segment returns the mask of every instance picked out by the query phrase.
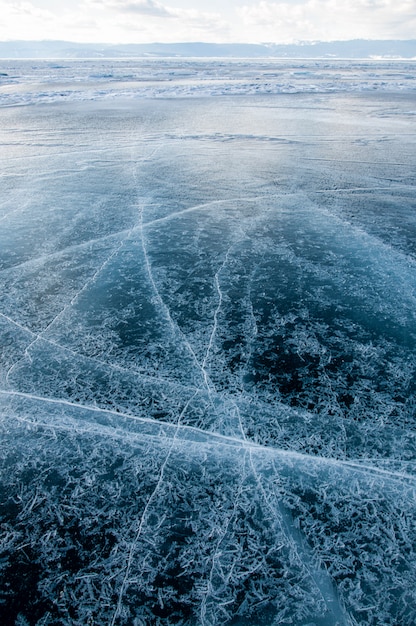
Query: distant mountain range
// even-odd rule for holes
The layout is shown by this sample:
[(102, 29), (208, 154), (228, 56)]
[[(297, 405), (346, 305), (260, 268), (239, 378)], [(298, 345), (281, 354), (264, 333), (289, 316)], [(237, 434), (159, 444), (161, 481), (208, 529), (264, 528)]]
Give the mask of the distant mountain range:
[(269, 57), (284, 58), (340, 58), (350, 59), (391, 58), (416, 59), (416, 40), (364, 40), (358, 39), (347, 41), (317, 42), (308, 42), (293, 44), (216, 44), (196, 42), (188, 43), (118, 44), (84, 44), (61, 41), (16, 41), (0, 42), (0, 58), (90, 58), (163, 57), (208, 57), (253, 58)]

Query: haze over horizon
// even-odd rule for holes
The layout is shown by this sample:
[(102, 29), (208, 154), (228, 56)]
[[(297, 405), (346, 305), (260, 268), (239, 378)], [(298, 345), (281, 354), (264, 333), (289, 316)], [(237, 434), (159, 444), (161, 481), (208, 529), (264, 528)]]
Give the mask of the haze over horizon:
[(168, 0), (162, 3), (155, 0), (63, 0), (57, 4), (50, 0), (35, 0), (24, 2), (12, 0), (0, 0), (0, 9), (2, 17), (0, 24), (0, 41), (23, 40), (39, 41), (44, 40), (63, 40), (81, 43), (165, 43), (203, 41), (209, 43), (266, 43), (288, 44), (303, 41), (326, 41), (360, 39), (399, 40), (413, 39), (416, 31), (416, 14), (413, 1), (405, 0), (351, 0), (347, 2), (336, 2), (332, 0), (289, 0), (285, 2), (269, 0), (230, 0), (226, 5), (218, 0)]

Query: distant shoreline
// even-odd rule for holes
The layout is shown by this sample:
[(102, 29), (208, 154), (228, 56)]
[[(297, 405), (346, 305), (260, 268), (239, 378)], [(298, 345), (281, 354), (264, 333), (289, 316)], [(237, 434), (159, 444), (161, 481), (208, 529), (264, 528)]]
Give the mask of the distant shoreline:
[(189, 58), (270, 59), (351, 60), (416, 60), (416, 39), (408, 40), (365, 40), (357, 39), (348, 41), (304, 42), (293, 44), (217, 44), (200, 42), (135, 44), (78, 43), (65, 41), (0, 41), (0, 59), (96, 59), (163, 58)]

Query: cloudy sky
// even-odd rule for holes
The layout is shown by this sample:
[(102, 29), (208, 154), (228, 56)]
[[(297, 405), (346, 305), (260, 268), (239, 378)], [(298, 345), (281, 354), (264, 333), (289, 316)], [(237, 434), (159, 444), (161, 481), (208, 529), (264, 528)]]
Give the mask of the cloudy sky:
[(414, 39), (416, 31), (416, 0), (183, 0), (0, 0), (0, 40), (25, 39), (62, 39), (81, 42), (137, 43), (198, 41), (213, 42), (248, 42), (253, 43), (268, 42), (285, 43), (310, 40), (332, 40), (360, 38), (377, 39)]

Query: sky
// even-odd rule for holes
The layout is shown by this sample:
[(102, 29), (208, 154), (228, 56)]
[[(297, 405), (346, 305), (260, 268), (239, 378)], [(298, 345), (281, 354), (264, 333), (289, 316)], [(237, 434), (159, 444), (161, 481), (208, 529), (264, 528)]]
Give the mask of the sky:
[(289, 43), (304, 41), (320, 41), (357, 39), (414, 39), (416, 31), (416, 0), (163, 0), (0, 0), (0, 41), (21, 39), (32, 40), (57, 39), (79, 42), (106, 43), (138, 43), (200, 41), (206, 42)]

